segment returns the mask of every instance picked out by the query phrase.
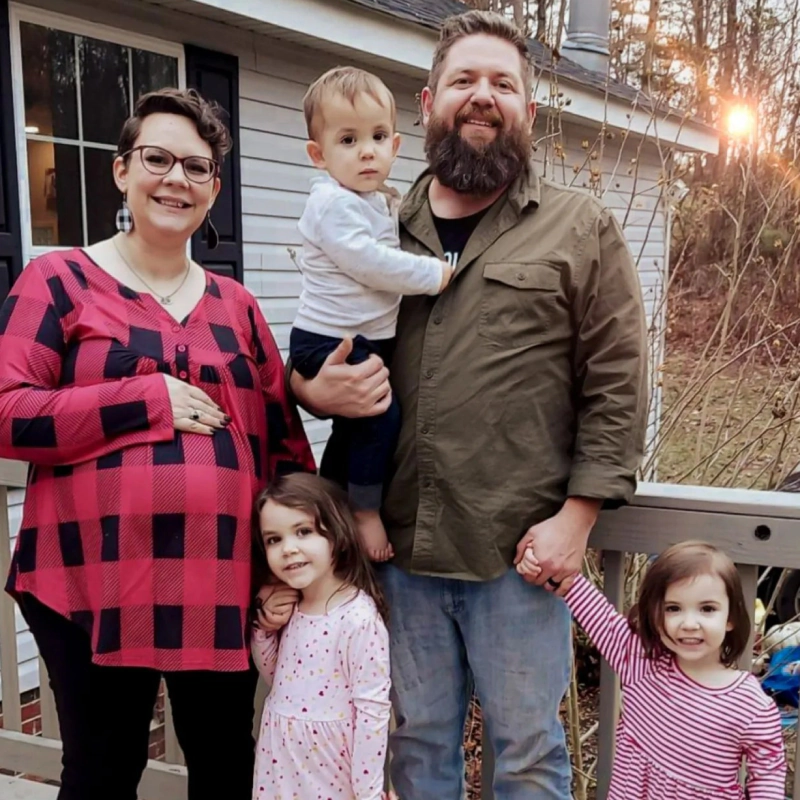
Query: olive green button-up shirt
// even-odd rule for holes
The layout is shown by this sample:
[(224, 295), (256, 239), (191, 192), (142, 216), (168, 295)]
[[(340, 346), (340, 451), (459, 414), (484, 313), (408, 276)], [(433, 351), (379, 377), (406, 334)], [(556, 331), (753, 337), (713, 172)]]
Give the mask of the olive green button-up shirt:
[[(441, 295), (406, 297), (401, 306), (391, 381), (402, 408), (402, 426), (384, 510), (385, 525), (396, 554), (395, 564), (414, 573), (470, 580), (489, 580), (502, 574), (512, 565), (517, 543), (530, 526), (556, 513), (569, 496), (596, 498), (614, 506), (629, 501), (635, 490), (635, 472), (642, 458), (648, 403), (645, 318), (637, 271), (621, 230), (612, 213), (591, 195), (538, 178), (532, 166), (483, 216), (460, 257), (452, 284)], [(417, 180), (401, 210), (403, 249), (443, 257), (428, 201), (429, 173)]]

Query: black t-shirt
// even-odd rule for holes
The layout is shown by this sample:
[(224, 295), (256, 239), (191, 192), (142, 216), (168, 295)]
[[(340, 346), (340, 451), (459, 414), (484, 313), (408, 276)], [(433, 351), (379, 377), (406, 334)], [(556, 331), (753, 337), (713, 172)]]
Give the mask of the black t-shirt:
[(453, 268), (457, 267), (459, 258), (472, 234), (480, 221), (491, 207), (489, 207), (469, 216), (452, 219), (448, 219), (432, 215), (433, 219), (443, 250), (445, 259)]

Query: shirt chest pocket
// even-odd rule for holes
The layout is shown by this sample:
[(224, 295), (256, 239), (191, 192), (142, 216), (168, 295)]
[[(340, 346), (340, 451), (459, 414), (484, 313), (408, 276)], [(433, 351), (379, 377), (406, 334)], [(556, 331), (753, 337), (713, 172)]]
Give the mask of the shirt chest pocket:
[(523, 263), (504, 263), (492, 262), (484, 265), (479, 326), (479, 335), (492, 343), (517, 347), (535, 346), (547, 340), (559, 315), (561, 291), (561, 272), (557, 265), (545, 262)]

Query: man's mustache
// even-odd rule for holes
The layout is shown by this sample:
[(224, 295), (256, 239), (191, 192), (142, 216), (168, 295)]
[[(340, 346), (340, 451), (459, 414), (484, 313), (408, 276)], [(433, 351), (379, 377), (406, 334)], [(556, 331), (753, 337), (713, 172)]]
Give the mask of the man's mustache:
[(455, 124), (459, 128), (470, 119), (483, 122), (489, 123), (496, 127), (502, 127), (503, 123), (502, 117), (497, 112), (489, 112), (476, 110), (472, 105), (469, 108), (458, 113), (455, 119)]

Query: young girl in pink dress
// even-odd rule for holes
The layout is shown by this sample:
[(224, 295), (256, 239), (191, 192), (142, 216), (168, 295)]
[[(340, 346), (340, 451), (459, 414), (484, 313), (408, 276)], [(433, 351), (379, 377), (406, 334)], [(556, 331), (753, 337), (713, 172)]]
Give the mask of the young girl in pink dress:
[[(621, 678), (625, 706), (616, 734), (616, 754), (608, 800), (744, 800), (746, 792), (737, 778), (743, 757), (747, 768), (746, 788), (748, 800), (784, 800), (786, 765), (779, 711), (752, 674), (734, 667), (746, 649), (751, 625), (738, 573), (729, 556), (703, 542), (685, 542), (667, 549), (650, 567), (642, 583), (638, 605), (627, 619), (618, 613), (590, 581), (579, 575), (559, 588), (571, 610), (597, 648)], [(540, 568), (532, 550), (528, 548), (517, 569), (527, 579), (537, 577)]]
[(390, 708), (389, 638), (385, 624), (386, 605), (370, 569), (346, 495), (335, 485), (314, 475), (296, 473), (279, 479), (259, 496), (256, 506), (263, 549), (271, 576), (300, 592), (300, 600), (287, 625), (278, 633), (254, 629), (252, 648), (255, 664), (271, 688), (264, 707), (256, 754), (254, 800), (382, 800)]

